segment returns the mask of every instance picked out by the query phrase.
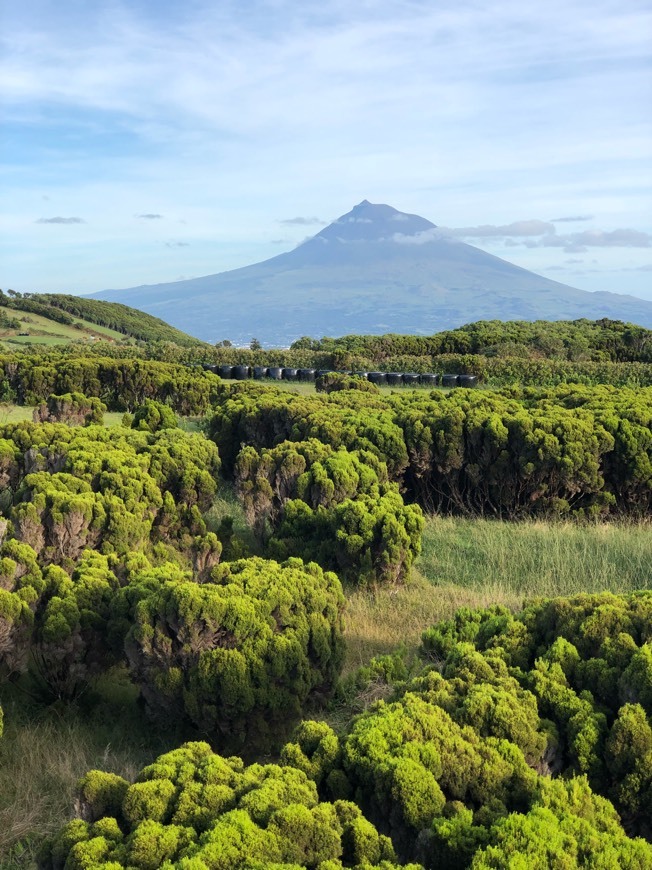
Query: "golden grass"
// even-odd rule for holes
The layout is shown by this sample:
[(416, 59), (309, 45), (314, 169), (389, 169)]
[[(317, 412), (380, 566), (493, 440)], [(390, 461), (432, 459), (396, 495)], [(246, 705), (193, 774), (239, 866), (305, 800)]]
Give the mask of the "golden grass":
[(367, 663), (375, 656), (391, 653), (399, 647), (405, 647), (408, 652), (415, 652), (419, 645), (422, 632), (438, 621), (449, 618), (462, 606), (478, 607), (499, 603), (514, 609), (518, 608), (523, 601), (518, 594), (495, 588), (468, 589), (452, 584), (433, 586), (419, 571), (414, 571), (410, 583), (404, 586), (376, 591), (351, 591), (347, 596), (345, 635), (347, 646), (345, 673), (350, 672)]

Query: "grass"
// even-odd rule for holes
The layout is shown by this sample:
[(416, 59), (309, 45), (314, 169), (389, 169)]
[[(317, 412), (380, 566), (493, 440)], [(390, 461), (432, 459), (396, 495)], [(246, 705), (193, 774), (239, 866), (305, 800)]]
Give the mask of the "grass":
[(465, 588), (451, 583), (435, 586), (416, 570), (410, 583), (404, 586), (390, 589), (382, 589), (375, 592), (355, 590), (348, 593), (345, 626), (347, 652), (344, 673), (349, 673), (366, 664), (375, 656), (388, 654), (403, 646), (409, 654), (417, 651), (423, 631), (438, 621), (449, 618), (462, 606), (478, 607), (496, 603), (517, 609), (521, 603), (521, 599), (517, 594), (504, 590), (497, 600), (493, 591), (476, 588)]
[(34, 408), (29, 406), (20, 406), (9, 403), (0, 403), (0, 425), (25, 421), (32, 421)]
[(415, 653), (422, 632), (437, 621), (448, 618), (461, 606), (481, 607), (497, 603), (517, 610), (526, 599), (605, 591), (619, 593), (652, 588), (652, 526), (648, 523), (608, 523), (532, 522), (514, 523), (477, 519), (432, 517), (427, 519), (422, 542), (422, 553), (416, 564), (410, 583), (403, 587), (372, 592), (355, 590), (349, 592), (346, 623), (347, 655), (345, 671), (350, 671), (366, 663), (374, 656), (389, 653), (401, 645)]
[[(30, 406), (22, 406), (9, 403), (0, 403), (0, 425), (25, 421), (32, 421), (33, 415), (34, 407)], [(181, 417), (179, 420), (179, 428), (187, 432), (197, 432), (201, 431), (201, 418), (193, 417)], [(124, 414), (121, 410), (117, 412), (104, 412), (104, 425), (110, 427), (121, 425)]]
[(519, 523), (482, 519), (466, 519), (434, 517), (427, 520), (423, 538), (423, 552), (416, 566), (430, 583), (437, 585), (455, 584), (470, 590), (481, 590), (496, 596), (516, 594), (522, 597), (563, 595), (604, 591), (623, 592), (652, 587), (652, 524), (631, 522), (589, 523), (529, 521)]
[[(98, 338), (110, 338), (120, 343), (126, 339), (124, 335), (112, 329), (94, 324), (81, 318), (75, 318), (75, 322), (80, 324), (79, 328), (72, 325), (63, 324), (38, 314), (21, 312), (16, 310), (0, 307), (0, 311), (4, 311), (11, 318), (17, 320), (21, 323), (20, 329), (5, 329), (0, 332), (0, 341), (9, 348), (13, 345), (50, 345), (64, 344), (74, 341), (87, 340), (92, 336)], [(29, 335), (21, 336), (18, 332), (29, 332)]]
[(161, 753), (179, 744), (185, 738), (179, 732), (162, 734), (147, 722), (135, 703), (134, 694), (121, 671), (99, 684), (92, 711), (79, 706), (40, 708), (4, 686), (5, 731), (0, 744), (0, 867), (4, 870), (36, 867), (36, 854), (43, 837), (52, 834), (73, 816), (77, 782), (90, 769), (108, 770), (133, 780), (140, 769)]

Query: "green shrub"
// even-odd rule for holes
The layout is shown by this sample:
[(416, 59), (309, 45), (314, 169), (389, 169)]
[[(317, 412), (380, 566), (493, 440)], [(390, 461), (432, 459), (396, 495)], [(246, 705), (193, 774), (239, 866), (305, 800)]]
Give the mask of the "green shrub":
[(138, 406), (135, 410), (130, 425), (131, 428), (151, 432), (155, 432), (165, 429), (170, 429), (178, 427), (178, 418), (170, 406), (158, 401), (151, 399), (146, 399), (143, 404)]
[(277, 741), (280, 733), (297, 719), (309, 697), (330, 693), (343, 662), (342, 615), (344, 600), (338, 579), (313, 563), (306, 565), (294, 558), (282, 564), (253, 557), (214, 568), (210, 580), (202, 584), (172, 580), (155, 588), (135, 605), (134, 627), (126, 642), (131, 671), (152, 713), (164, 718), (187, 717), (199, 728), (230, 744), (241, 745), (245, 741)]
[(423, 870), (417, 865), (398, 865), (390, 840), (376, 831), (353, 802), (320, 803), (314, 783), (300, 771), (290, 767), (254, 764), (246, 768), (238, 758), (224, 758), (213, 753), (206, 743), (189, 743), (162, 756), (143, 770), (133, 785), (111, 775), (93, 771), (81, 780), (79, 805), (83, 817), (67, 824), (43, 849), (40, 866), (49, 870), (77, 870), (98, 866), (112, 870), (157, 870), (160, 866), (185, 870), (312, 870), (342, 870), (347, 867), (356, 870)]
[(71, 425), (82, 425), (87, 426), (92, 424), (103, 425), (103, 414), (108, 408), (96, 397), (89, 398), (78, 391), (61, 395), (50, 395), (44, 403), (35, 408), (33, 416), (35, 422), (59, 422)]
[(378, 395), (380, 391), (378, 387), (363, 377), (342, 372), (331, 372), (324, 375), (318, 376), (316, 380), (316, 391), (328, 394), (334, 392), (346, 390), (354, 390)]

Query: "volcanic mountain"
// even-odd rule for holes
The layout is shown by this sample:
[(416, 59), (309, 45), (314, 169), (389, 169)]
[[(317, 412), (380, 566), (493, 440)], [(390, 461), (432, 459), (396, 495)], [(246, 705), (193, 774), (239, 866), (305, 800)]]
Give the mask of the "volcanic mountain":
[(229, 338), (235, 345), (247, 344), (254, 335), (265, 345), (285, 346), (303, 335), (318, 337), (354, 333), (381, 334), (387, 332), (429, 334), (480, 319), (516, 320), (597, 318), (608, 317), (652, 327), (652, 302), (621, 294), (583, 291), (542, 277), (446, 235), (424, 218), (366, 200), (291, 251), (247, 267), (195, 279), (100, 292), (94, 297), (128, 304), (163, 319), (178, 328), (210, 342)]

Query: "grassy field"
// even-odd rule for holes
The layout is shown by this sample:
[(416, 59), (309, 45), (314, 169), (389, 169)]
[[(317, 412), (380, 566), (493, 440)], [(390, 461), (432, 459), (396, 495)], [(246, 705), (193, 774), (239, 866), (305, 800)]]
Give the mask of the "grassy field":
[[(40, 315), (5, 308), (0, 306), (0, 311), (4, 311), (7, 315), (21, 324), (20, 329), (5, 329), (0, 331), (0, 341), (8, 349), (38, 344), (48, 346), (68, 343), (73, 341), (88, 340), (92, 337), (99, 338), (109, 338), (115, 341), (123, 341), (125, 336), (118, 332), (109, 328), (94, 324), (77, 317), (74, 322), (81, 324), (79, 327), (63, 324)], [(30, 335), (20, 335), (19, 332), (28, 332)]]
[[(9, 403), (0, 403), (0, 425), (7, 423), (12, 423), (26, 421), (32, 421), (34, 408), (30, 406), (20, 406)], [(184, 417), (179, 419), (179, 427), (185, 431), (190, 432), (196, 432), (200, 431), (200, 418), (194, 417)], [(124, 412), (119, 411), (117, 412), (104, 412), (104, 425), (112, 427), (122, 423)]]
[(619, 593), (652, 586), (652, 524), (629, 522), (594, 523), (533, 521), (518, 523), (490, 520), (433, 517), (427, 520), (418, 570), (432, 583), (437, 585), (453, 583), (468, 589), (482, 590), (498, 597), (504, 594), (517, 594), (522, 597), (562, 595), (609, 590)]
[(511, 523), (499, 521), (433, 517), (427, 520), (423, 538), (423, 549), (409, 584), (401, 588), (370, 592), (352, 591), (348, 597), (347, 621), (348, 671), (363, 664), (375, 655), (387, 653), (401, 645), (416, 651), (423, 630), (437, 620), (448, 618), (461, 606), (486, 606), (495, 602), (517, 610), (527, 598), (605, 591), (622, 592), (652, 588), (652, 525), (648, 523), (598, 523), (584, 524), (540, 522)]
[(8, 403), (0, 403), (0, 424), (20, 422), (27, 420), (31, 421), (32, 419), (34, 408), (29, 406), (19, 406)]

